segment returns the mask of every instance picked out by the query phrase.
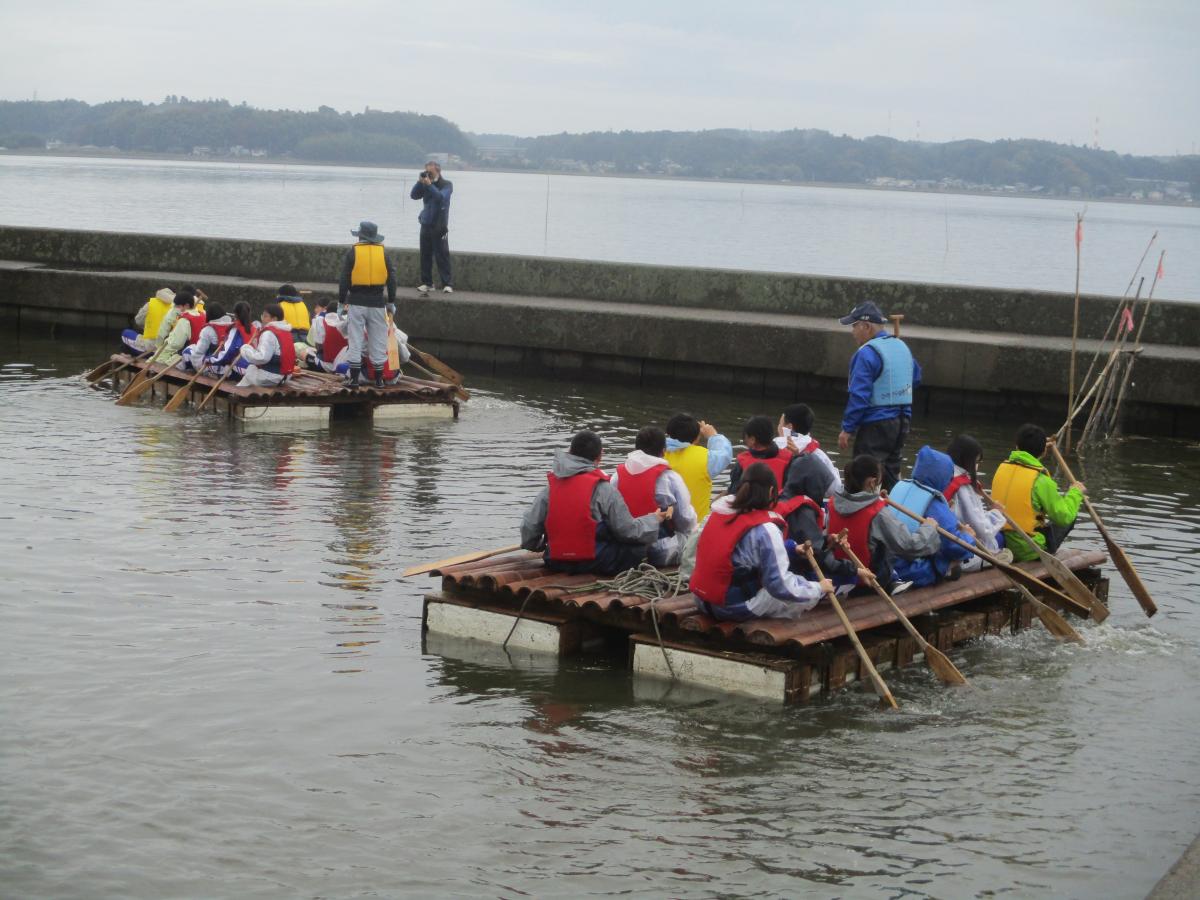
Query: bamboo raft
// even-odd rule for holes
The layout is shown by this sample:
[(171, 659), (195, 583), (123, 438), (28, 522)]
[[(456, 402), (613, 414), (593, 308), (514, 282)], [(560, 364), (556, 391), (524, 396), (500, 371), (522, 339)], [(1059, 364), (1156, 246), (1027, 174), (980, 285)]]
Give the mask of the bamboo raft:
[[(797, 620), (761, 619), (738, 623), (717, 621), (697, 610), (690, 593), (655, 601), (610, 590), (579, 590), (598, 581), (595, 575), (567, 575), (547, 571), (539, 554), (521, 552), (432, 571), (441, 578), (441, 591), (424, 597), (424, 633), (476, 639), (565, 656), (600, 647), (618, 648), (636, 674), (677, 679), (721, 690), (799, 703), (865, 679), (861, 661), (827, 600)], [(1016, 591), (1002, 572), (987, 568), (953, 581), (901, 593), (894, 599), (930, 645), (943, 651), (981, 636), (1019, 632), (1033, 624), (1033, 606)], [(922, 659), (916, 641), (900, 627), (892, 609), (874, 594), (843, 599), (844, 610), (878, 671), (902, 667)], [(1108, 582), (1098, 567), (1107, 559), (1102, 551), (1076, 549), (1060, 551), (1059, 558), (1107, 604)], [(1037, 562), (1019, 566), (1038, 578), (1048, 578), (1044, 565)], [(1047, 593), (1039, 598), (1061, 611), (1065, 607)]]
[[(243, 421), (326, 422), (332, 416), (395, 418), (422, 416), (458, 417), (459, 407), (454, 385), (402, 376), (396, 384), (379, 388), (364, 385), (351, 389), (338, 376), (302, 370), (292, 376), (286, 384), (273, 388), (236, 386), (235, 376), (223, 382), (206, 407), (229, 419)], [(156, 380), (144, 396), (166, 401), (181, 390), (189, 390), (191, 403), (199, 403), (221, 378), (205, 373), (192, 381), (192, 373), (176, 369)], [(130, 354), (118, 353), (110, 359), (117, 365), (130, 364), (109, 378), (116, 391), (121, 391), (145, 368), (152, 377), (167, 367), (135, 361)]]

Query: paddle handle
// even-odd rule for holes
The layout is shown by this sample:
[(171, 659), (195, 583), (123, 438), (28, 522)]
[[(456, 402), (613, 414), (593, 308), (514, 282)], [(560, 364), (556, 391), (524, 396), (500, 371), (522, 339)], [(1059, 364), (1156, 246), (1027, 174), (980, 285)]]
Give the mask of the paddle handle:
[[(898, 709), (898, 705), (888, 687), (878, 672), (857, 635), (834, 591), (826, 591), (826, 595), (840, 620), (848, 637), (854, 646), (880, 698), (893, 709)], [(804, 551), (809, 562), (820, 580), (826, 579), (812, 551), (811, 543), (805, 542)]]
[[(869, 582), (877, 595), (887, 602), (903, 625), (909, 633), (923, 650), (928, 646), (928, 642), (915, 627), (889, 594), (878, 581), (872, 573), (869, 577)], [(833, 538), (840, 546), (849, 559), (860, 569), (867, 569), (850, 546), (844, 529), (842, 533)]]
[(413, 566), (408, 568), (402, 573), (402, 577), (408, 577), (454, 566), (482, 560), (505, 553), (514, 552), (521, 549), (520, 543), (495, 549), (470, 553), (439, 560), (435, 562)]
[(219, 388), (230, 376), (234, 370), (231, 362), (229, 367), (219, 380), (215, 383), (196, 408), (197, 413), (203, 410), (209, 401)]

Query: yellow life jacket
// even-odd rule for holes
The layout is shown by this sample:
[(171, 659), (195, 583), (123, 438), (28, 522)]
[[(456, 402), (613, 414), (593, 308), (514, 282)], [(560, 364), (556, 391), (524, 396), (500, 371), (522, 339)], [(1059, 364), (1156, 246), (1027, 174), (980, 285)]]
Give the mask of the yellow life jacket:
[(363, 242), (354, 246), (355, 260), (351, 275), (351, 286), (384, 286), (387, 282), (387, 275), (383, 245)]
[[(1032, 503), (1034, 482), (1046, 470), (1019, 463), (1006, 461), (998, 466), (992, 481), (992, 497), (1004, 506), (1010, 517), (1027, 533), (1032, 532), (1043, 524), (1043, 514), (1035, 510)], [(1012, 530), (1006, 525), (1004, 530)]]
[(667, 450), (664, 456), (670, 467), (680, 475), (689, 491), (698, 522), (703, 522), (710, 512), (713, 482), (708, 472), (708, 449), (694, 444), (677, 450)]
[(306, 304), (302, 301), (292, 301), (280, 299), (280, 305), (283, 311), (285, 320), (295, 330), (303, 332), (308, 331), (311, 325), (310, 314)]
[(163, 300), (156, 296), (151, 296), (148, 301), (148, 308), (141, 337), (145, 340), (150, 341), (157, 340), (159, 329), (164, 318), (169, 310), (173, 309), (173, 303)]

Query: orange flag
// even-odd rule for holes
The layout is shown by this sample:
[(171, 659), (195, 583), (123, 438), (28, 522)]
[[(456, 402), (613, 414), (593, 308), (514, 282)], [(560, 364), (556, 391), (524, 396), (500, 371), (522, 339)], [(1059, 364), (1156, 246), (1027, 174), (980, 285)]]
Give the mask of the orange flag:
[(1161, 255), (1159, 260), (1155, 278), (1158, 280), (1163, 278), (1164, 274), (1163, 263), (1163, 259), (1165, 254)]
[(1075, 242), (1078, 249), (1081, 245), (1083, 237), (1082, 226), (1082, 217), (1077, 215), (1077, 225), (1075, 235)]

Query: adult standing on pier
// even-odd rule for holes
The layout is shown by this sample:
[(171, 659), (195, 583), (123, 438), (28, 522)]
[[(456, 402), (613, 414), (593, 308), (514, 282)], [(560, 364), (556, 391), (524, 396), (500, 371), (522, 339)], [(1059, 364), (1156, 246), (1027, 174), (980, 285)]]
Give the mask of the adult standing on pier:
[(387, 344), (388, 324), (386, 315), (384, 293), (386, 288), (386, 303), (394, 305), (396, 290), (395, 271), (382, 246), (383, 238), (374, 222), (362, 221), (358, 230), (350, 231), (359, 241), (346, 252), (339, 279), (339, 303), (348, 306), (347, 318), (348, 360), (348, 382), (351, 387), (358, 386), (364, 350), (374, 368), (376, 387), (383, 387), (383, 374), (387, 361)]
[(849, 326), (858, 347), (850, 363), (849, 395), (838, 440), (839, 448), (844, 452), (854, 438), (853, 456), (868, 454), (879, 460), (884, 470), (883, 487), (888, 490), (899, 480), (902, 453), (911, 422), (913, 390), (920, 384), (921, 369), (904, 341), (888, 334), (884, 326), (887, 320), (876, 304), (868, 301), (857, 306), (838, 322)]
[(453, 184), (442, 177), (440, 165), (433, 160), (426, 164), (410, 194), (411, 198), (423, 200), (423, 207), (418, 217), (420, 225), (420, 252), (421, 284), (417, 290), (424, 295), (433, 288), (433, 264), (435, 256), (443, 293), (453, 293), (451, 267), (448, 243), (448, 220)]

